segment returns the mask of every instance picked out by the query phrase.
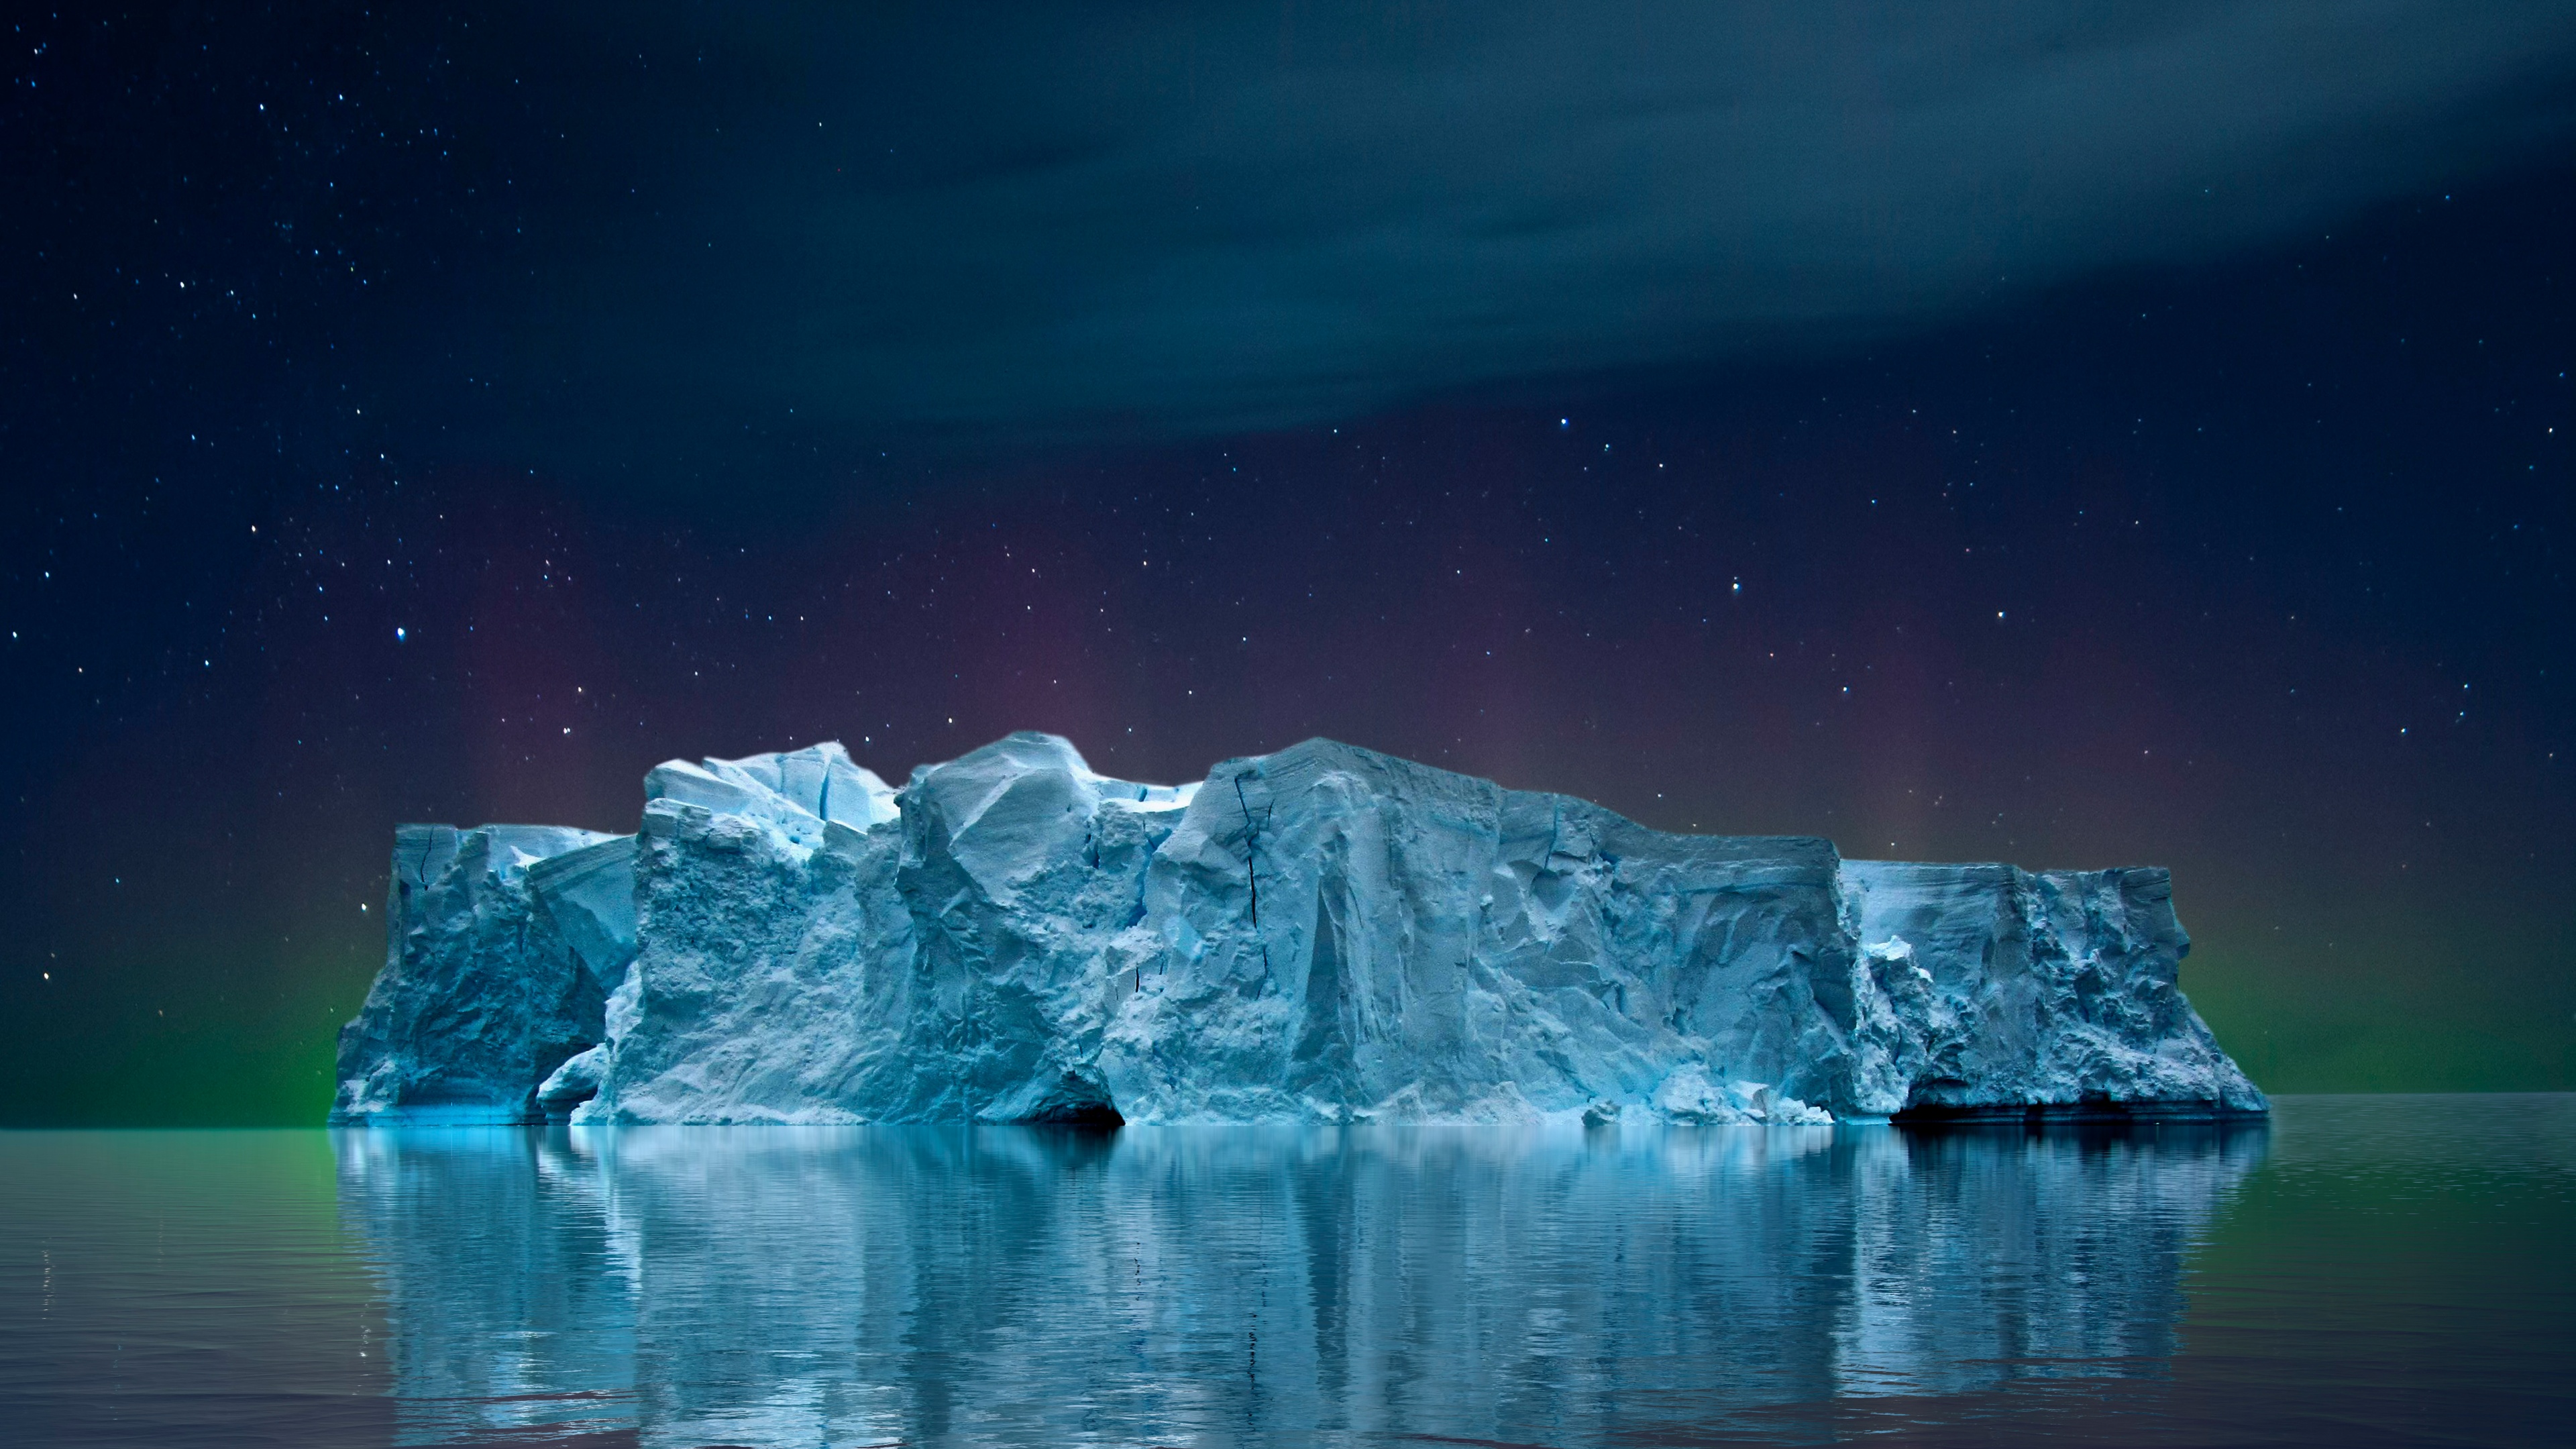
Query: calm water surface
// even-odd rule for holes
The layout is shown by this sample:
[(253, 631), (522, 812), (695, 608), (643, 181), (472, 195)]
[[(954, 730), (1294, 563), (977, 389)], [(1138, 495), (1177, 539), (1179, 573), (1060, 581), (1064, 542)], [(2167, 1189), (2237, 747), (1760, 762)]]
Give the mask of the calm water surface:
[(599, 1445), (1693, 1445), (1745, 1443), (2576, 1444), (2576, 1096), (2285, 1098), (2270, 1127), (2058, 1132), (1752, 1128), (1544, 1133), (1491, 1129), (1132, 1129), (1107, 1137), (1021, 1129), (0, 1133), (0, 1442), (36, 1444)]

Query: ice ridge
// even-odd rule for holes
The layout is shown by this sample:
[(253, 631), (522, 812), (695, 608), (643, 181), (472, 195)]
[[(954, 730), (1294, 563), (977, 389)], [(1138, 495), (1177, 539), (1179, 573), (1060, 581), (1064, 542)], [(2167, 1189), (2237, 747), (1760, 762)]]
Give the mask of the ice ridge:
[(516, 826), (398, 828), (387, 965), (341, 1043), (336, 1123), (1382, 1122), (1793, 1123), (1913, 1117), (2225, 1116), (2267, 1107), (2178, 989), (2185, 936), (2162, 868), (2036, 873), (2013, 867), (1844, 860), (1824, 839), (1666, 834), (1572, 797), (1523, 791), (1322, 739), (1216, 766), (1202, 783), (1167, 788), (1099, 776), (1065, 739), (1021, 732), (889, 787), (837, 746), (654, 768), (636, 835)]

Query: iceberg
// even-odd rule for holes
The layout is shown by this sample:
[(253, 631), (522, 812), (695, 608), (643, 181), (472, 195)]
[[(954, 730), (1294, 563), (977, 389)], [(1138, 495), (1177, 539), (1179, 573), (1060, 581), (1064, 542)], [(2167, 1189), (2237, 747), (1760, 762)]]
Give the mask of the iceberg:
[(2245, 1116), (2267, 1106), (2178, 989), (2188, 945), (2162, 868), (2032, 873), (2010, 865), (1846, 861), (1822, 838), (1693, 836), (1650, 830), (1582, 799), (1525, 791), (1326, 740), (1219, 764), (1199, 783), (1160, 787), (1100, 776), (1065, 739), (1022, 732), (888, 786), (833, 743), (782, 754), (656, 766), (634, 836), (547, 827), (398, 828), (387, 964), (342, 1042), (334, 1121), (637, 1124), (1516, 1122), (1812, 1125), (1846, 1120)]
[[(359, 1014), (341, 1033), (335, 1121), (468, 1124), (526, 1120), (531, 1085), (571, 1054), (598, 1041), (605, 996), (624, 976), (633, 938), (631, 838), (561, 827), (488, 825), (468, 830), (408, 823), (397, 828), (388, 902), (390, 953)], [(539, 870), (563, 891), (551, 904), (538, 894)], [(594, 902), (606, 919), (588, 914), (584, 901)]]

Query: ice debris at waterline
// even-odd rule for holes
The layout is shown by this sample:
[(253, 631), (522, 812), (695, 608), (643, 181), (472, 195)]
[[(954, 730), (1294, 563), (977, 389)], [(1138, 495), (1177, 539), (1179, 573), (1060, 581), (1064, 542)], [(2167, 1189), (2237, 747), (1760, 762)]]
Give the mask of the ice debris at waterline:
[(2187, 944), (2163, 868), (2033, 873), (2012, 866), (1845, 861), (1825, 839), (1669, 835), (1568, 796), (1526, 792), (1325, 740), (1219, 765), (1198, 785), (1148, 786), (1098, 776), (1064, 739), (1022, 732), (890, 787), (835, 745), (651, 771), (639, 833), (621, 837), (556, 827), (403, 825), (395, 838), (388, 963), (341, 1041), (336, 1123), (1358, 1122), (1821, 1123), (1892, 1116), (2234, 1115), (2267, 1106), (2176, 987)]

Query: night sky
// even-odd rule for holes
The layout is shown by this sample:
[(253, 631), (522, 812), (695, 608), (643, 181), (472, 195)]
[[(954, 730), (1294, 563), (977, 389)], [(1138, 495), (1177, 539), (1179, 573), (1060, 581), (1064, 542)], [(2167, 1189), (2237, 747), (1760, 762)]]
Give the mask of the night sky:
[(1315, 735), (1584, 797), (1663, 829), (1828, 835), (1850, 856), (2173, 867), (2192, 1000), (2270, 1091), (2576, 1089), (2576, 672), (2567, 550), (2576, 537), (2576, 6), (2207, 2), (2087, 21), (2066, 6), (1810, 7), (1769, 22), (1684, 6), (778, 8), (64, 10), (11, 21), (0, 215), (0, 1123), (319, 1122), (336, 1034), (382, 961), (385, 859), (395, 821), (539, 821), (631, 830), (654, 762), (839, 741), (891, 782), (1019, 727), (1067, 734), (1103, 772), (1163, 782)]

